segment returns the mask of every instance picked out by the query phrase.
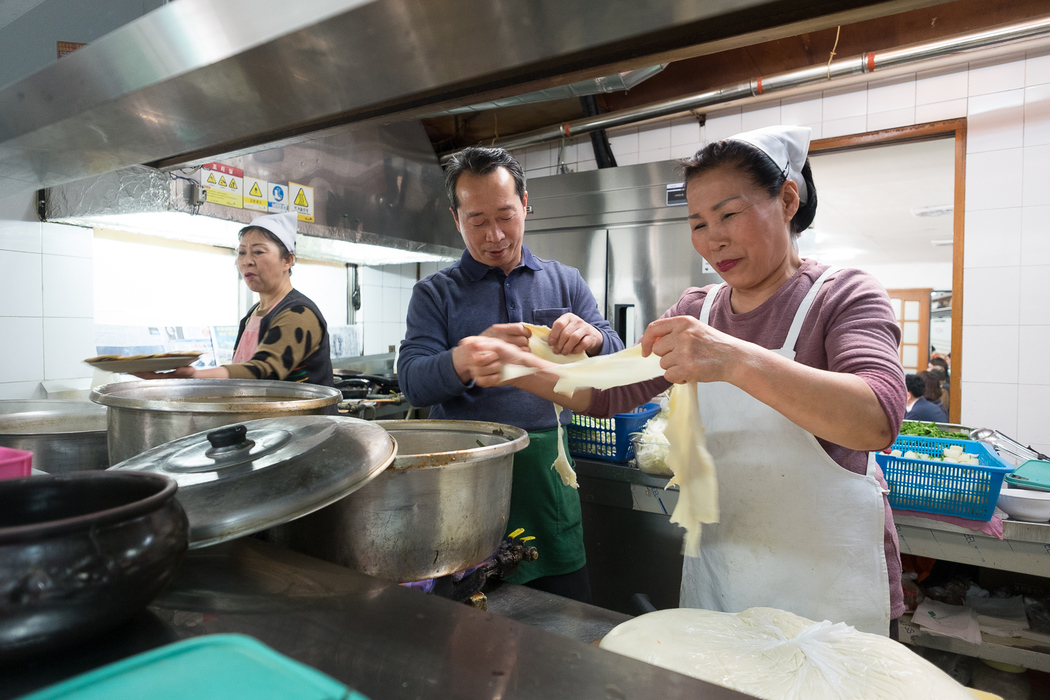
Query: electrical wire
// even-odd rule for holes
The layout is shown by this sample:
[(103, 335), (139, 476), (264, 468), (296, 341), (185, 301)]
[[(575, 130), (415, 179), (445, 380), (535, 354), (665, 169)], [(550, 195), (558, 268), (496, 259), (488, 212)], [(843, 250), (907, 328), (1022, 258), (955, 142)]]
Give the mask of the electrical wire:
[(837, 46), (839, 41), (841, 26), (838, 26), (836, 30), (836, 35), (834, 43), (830, 53), (828, 62), (827, 67), (827, 71), (828, 79), (831, 80), (831, 65), (836, 53)]

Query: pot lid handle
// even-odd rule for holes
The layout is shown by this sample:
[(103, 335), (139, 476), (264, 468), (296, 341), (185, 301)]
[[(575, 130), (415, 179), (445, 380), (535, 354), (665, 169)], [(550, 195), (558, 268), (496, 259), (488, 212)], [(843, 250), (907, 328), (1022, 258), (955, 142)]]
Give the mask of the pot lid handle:
[(246, 426), (242, 424), (237, 424), (220, 428), (207, 433), (207, 439), (212, 447), (208, 452), (209, 456), (228, 453), (251, 448), (255, 445), (255, 442), (246, 438), (247, 432)]

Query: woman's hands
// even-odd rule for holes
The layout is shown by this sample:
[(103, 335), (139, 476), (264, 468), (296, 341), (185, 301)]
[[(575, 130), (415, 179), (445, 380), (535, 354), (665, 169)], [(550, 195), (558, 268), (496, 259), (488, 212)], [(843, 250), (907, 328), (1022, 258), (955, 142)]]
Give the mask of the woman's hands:
[(649, 324), (641, 340), (642, 352), (645, 357), (654, 353), (661, 357), (661, 366), (665, 371), (664, 378), (673, 383), (731, 381), (744, 353), (763, 349), (719, 331), (691, 316), (679, 316), (660, 319)]

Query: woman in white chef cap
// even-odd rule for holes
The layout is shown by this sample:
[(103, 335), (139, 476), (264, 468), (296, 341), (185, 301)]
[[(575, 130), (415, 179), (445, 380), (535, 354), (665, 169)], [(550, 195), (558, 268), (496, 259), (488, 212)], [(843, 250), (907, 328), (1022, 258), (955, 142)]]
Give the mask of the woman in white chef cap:
[[(680, 605), (733, 612), (760, 605), (784, 609), (815, 620), (844, 621), (865, 631), (892, 635), (904, 610), (898, 544), (882, 476), (868, 452), (887, 448), (897, 436), (907, 396), (897, 350), (901, 335), (884, 288), (873, 278), (860, 270), (838, 269), (799, 256), (795, 240), (815, 219), (817, 197), (807, 158), (811, 130), (798, 127), (770, 127), (709, 144), (683, 165), (693, 248), (723, 277), (723, 284), (687, 289), (672, 308), (648, 326), (641, 342), (644, 354), (656, 353), (665, 372), (661, 378), (604, 391), (578, 390), (571, 399), (552, 393), (553, 376), (542, 372), (513, 382), (581, 413), (605, 417), (634, 408), (676, 383), (697, 382), (708, 447), (717, 469), (720, 522), (703, 526), (699, 557), (685, 558)], [(506, 345), (490, 371), (507, 362), (543, 367), (543, 360)], [(490, 373), (477, 383), (495, 383), (499, 378)]]
[(258, 216), (240, 231), (236, 266), (247, 286), (259, 295), (259, 301), (240, 322), (232, 364), (200, 370), (188, 366), (168, 373), (139, 373), (141, 378), (225, 378), (281, 380), (334, 386), (326, 322), (317, 306), (307, 297), (293, 288), (290, 277), (295, 260), (295, 244), (297, 229), (297, 213), (288, 213)]

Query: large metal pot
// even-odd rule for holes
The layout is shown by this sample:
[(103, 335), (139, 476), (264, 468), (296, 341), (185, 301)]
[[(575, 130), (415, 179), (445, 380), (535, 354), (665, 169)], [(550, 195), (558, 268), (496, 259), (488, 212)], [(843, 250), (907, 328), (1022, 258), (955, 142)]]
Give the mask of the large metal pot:
[(111, 629), (145, 607), (170, 580), (187, 548), (187, 517), (175, 497), (176, 482), (160, 475), (106, 471), (29, 477), (0, 481), (0, 659), (8, 661), (83, 640)]
[(0, 446), (33, 452), (33, 468), (50, 473), (61, 473), (86, 470), (104, 470), (110, 465), (107, 444), (107, 410), (88, 401), (66, 400), (0, 400)]
[(235, 423), (270, 417), (328, 413), (341, 399), (341, 393), (334, 388), (311, 384), (264, 380), (215, 379), (166, 379), (111, 384), (98, 387), (91, 392), (90, 400), (108, 407), (108, 446), (111, 464), (116, 464), (151, 448), (188, 435)]
[(505, 534), (510, 504), (513, 455), (528, 445), (528, 433), (516, 427), (494, 423), (466, 421), (378, 421), (398, 442), (398, 454), (391, 466), (362, 488), (317, 512), (268, 531), (268, 538), (275, 543), (388, 580), (402, 582), (423, 580), (459, 571), (484, 561), (496, 548)]

